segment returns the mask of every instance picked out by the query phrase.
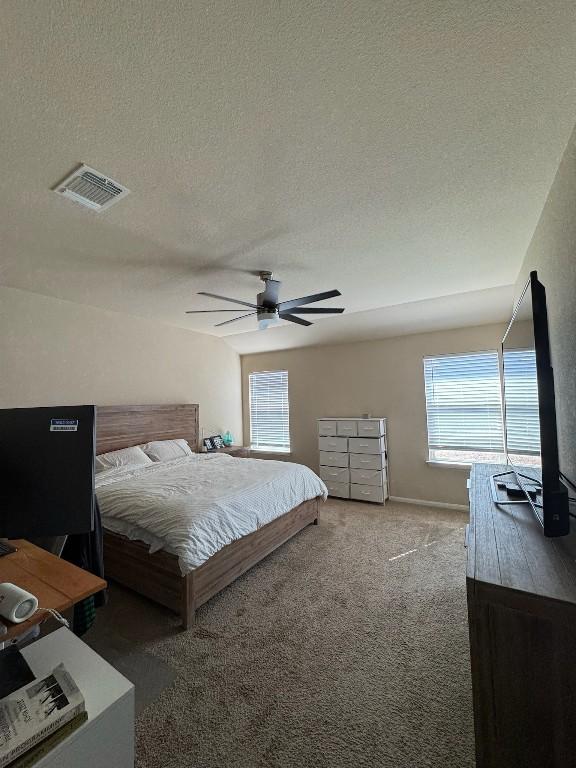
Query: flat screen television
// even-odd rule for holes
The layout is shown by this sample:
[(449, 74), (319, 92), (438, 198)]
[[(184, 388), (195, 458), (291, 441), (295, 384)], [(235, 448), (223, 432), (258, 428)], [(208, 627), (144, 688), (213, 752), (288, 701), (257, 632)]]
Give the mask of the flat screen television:
[(46, 537), (88, 532), (93, 529), (94, 496), (95, 406), (91, 405), (0, 409), (0, 538), (25, 538)]
[[(523, 503), (529, 503), (541, 525), (546, 536), (562, 536), (569, 533), (569, 510), (568, 493), (560, 478), (553, 371), (551, 363), (545, 287), (538, 280), (537, 273), (533, 271), (516, 305), (502, 343), (503, 393), (506, 458)], [(500, 503), (511, 503), (506, 500)]]

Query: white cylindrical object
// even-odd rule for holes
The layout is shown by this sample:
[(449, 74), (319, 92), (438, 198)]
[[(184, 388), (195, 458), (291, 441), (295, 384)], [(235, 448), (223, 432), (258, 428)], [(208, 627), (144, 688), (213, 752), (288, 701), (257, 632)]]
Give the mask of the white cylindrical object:
[(8, 582), (0, 584), (0, 615), (13, 623), (20, 623), (30, 618), (36, 611), (38, 607), (38, 600), (35, 596), (11, 583)]

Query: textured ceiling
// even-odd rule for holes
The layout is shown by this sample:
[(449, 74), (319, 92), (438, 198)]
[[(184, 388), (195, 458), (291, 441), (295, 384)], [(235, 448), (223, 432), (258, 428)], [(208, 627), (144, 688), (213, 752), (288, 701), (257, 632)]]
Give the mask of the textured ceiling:
[[(194, 294), (201, 289), (252, 300), (261, 285), (251, 272), (270, 268), (283, 283), (283, 299), (338, 287), (348, 312), (364, 313), (356, 322), (367, 336), (382, 332), (393, 314), (364, 311), (411, 302), (423, 318), (436, 316), (437, 298), (513, 284), (575, 119), (576, 9), (572, 0), (401, 1), (205, 2), (162, 0), (3, 0), (0, 81), (2, 123), (0, 201), (2, 232), (0, 283), (205, 331), (227, 315), (184, 316), (185, 309), (210, 309), (218, 303)], [(132, 194), (100, 215), (62, 199), (49, 189), (81, 161), (129, 186)], [(312, 329), (287, 328), (267, 330), (266, 348), (295, 343)], [(347, 316), (320, 321), (322, 339), (337, 339), (347, 326)], [(466, 301), (454, 302), (451, 325), (466, 321)], [(489, 293), (495, 316), (501, 313), (506, 292)], [(222, 328), (222, 333), (247, 333), (254, 327), (247, 322)]]

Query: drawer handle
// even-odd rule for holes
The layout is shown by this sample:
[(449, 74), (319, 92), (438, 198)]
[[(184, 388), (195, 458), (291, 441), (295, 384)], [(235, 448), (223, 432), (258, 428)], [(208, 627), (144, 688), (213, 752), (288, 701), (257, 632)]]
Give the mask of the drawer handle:
[(369, 491), (361, 491), (362, 495), (371, 495), (371, 492)]

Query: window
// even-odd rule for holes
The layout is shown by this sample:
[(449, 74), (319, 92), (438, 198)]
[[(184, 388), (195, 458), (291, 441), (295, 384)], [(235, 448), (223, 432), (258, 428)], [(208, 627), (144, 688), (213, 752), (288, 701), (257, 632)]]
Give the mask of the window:
[(504, 349), (505, 386), (506, 436), (508, 453), (518, 464), (540, 466), (540, 439), (538, 391), (535, 349)]
[(286, 452), (290, 451), (288, 384), (288, 371), (264, 371), (251, 373), (249, 377), (249, 395), (251, 448), (256, 450)]
[(497, 351), (424, 358), (424, 369), (428, 432), (429, 460), (452, 463), (489, 462), (502, 463), (504, 451), (499, 360)]

